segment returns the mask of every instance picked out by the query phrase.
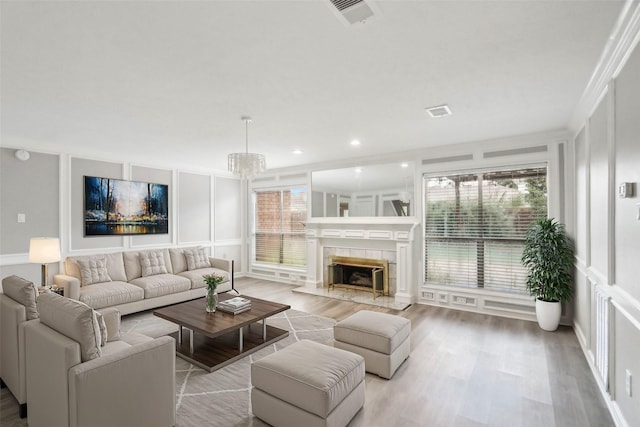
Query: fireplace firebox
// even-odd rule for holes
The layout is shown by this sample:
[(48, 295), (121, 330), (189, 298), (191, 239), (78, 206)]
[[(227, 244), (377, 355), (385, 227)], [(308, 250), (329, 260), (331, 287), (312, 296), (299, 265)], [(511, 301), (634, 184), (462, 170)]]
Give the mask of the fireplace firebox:
[(388, 287), (388, 261), (386, 260), (337, 256), (331, 256), (329, 260), (328, 269), (328, 284), (329, 290), (336, 287), (346, 288), (364, 291), (372, 292), (374, 300), (378, 295), (388, 296), (389, 292)]

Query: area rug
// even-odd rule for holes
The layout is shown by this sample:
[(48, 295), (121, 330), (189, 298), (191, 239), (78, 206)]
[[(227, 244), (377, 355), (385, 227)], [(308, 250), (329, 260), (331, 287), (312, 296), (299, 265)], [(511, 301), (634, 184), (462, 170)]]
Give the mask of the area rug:
[[(302, 339), (308, 339), (329, 345), (333, 340), (333, 328), (335, 320), (291, 309), (267, 319), (269, 325), (291, 331), (288, 337), (243, 358), (217, 371), (210, 373), (178, 357), (176, 359), (176, 427), (201, 426), (268, 426), (252, 414), (250, 398), (251, 383), (250, 378), (250, 366), (252, 362)], [(155, 316), (150, 311), (126, 316), (122, 320), (121, 330), (126, 333), (133, 331), (154, 337), (165, 335), (177, 331), (177, 326)]]

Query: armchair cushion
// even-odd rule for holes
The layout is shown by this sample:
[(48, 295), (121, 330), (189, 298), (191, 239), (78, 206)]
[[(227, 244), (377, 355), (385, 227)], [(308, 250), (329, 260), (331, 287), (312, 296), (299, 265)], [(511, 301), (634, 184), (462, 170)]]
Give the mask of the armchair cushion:
[(103, 316), (105, 323), (107, 331), (107, 341), (111, 342), (119, 340), (121, 339), (120, 332), (121, 318), (120, 311), (116, 308), (105, 308), (97, 312)]
[(108, 340), (108, 333), (106, 323), (103, 314), (97, 311), (95, 312), (100, 332), (100, 346), (103, 347), (105, 346)]
[(44, 293), (38, 299), (38, 307), (40, 314), (40, 321), (47, 326), (77, 342), (80, 346), (81, 360), (83, 362), (98, 358), (101, 354), (101, 340), (100, 329), (95, 312), (92, 308), (81, 302), (60, 296), (54, 293)]
[(36, 301), (38, 293), (34, 283), (17, 276), (13, 275), (2, 279), (2, 286), (4, 294), (25, 307), (26, 311), (27, 320), (31, 320), (39, 317)]

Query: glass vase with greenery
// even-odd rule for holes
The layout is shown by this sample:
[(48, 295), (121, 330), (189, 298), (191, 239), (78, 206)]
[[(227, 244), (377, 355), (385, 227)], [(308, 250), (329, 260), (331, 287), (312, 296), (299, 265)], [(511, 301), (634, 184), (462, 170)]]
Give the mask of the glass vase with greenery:
[(217, 304), (218, 300), (218, 296), (216, 290), (219, 284), (225, 280), (224, 276), (219, 275), (215, 274), (205, 275), (204, 274), (203, 278), (207, 288), (207, 293), (205, 299), (205, 307), (207, 312), (212, 313), (216, 311)]

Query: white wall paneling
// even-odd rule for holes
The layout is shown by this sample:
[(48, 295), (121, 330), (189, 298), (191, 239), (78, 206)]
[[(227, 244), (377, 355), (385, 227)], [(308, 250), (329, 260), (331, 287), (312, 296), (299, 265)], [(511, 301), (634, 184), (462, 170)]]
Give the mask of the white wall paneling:
[(178, 199), (179, 222), (178, 229), (178, 244), (204, 244), (210, 242), (212, 229), (211, 225), (212, 193), (210, 176), (186, 172), (179, 172), (178, 185), (179, 194)]
[[(640, 121), (637, 116), (640, 109), (640, 50), (637, 46), (640, 39), (640, 2), (627, 0), (620, 22), (609, 43), (578, 110), (589, 114), (573, 121), (574, 129), (582, 128), (574, 138), (575, 219), (576, 223), (576, 282), (574, 327), (580, 344), (617, 426), (640, 426), (640, 394), (634, 384), (640, 371), (640, 281), (638, 273), (638, 260), (640, 256), (640, 221), (636, 219), (640, 198), (637, 191), (640, 180)], [(617, 186), (623, 182), (634, 182), (636, 191), (632, 197), (622, 198), (617, 197)], [(632, 376), (631, 393), (626, 389), (628, 371)]]

